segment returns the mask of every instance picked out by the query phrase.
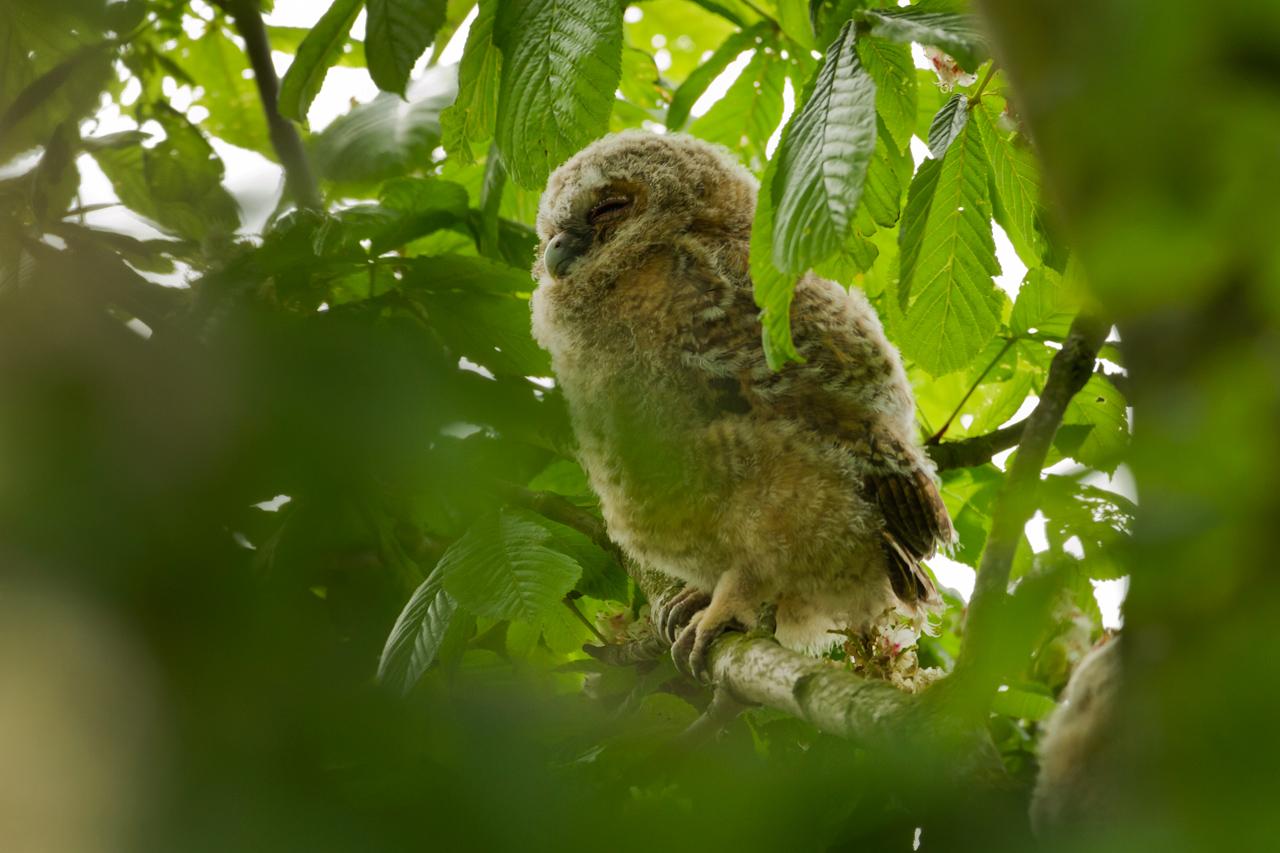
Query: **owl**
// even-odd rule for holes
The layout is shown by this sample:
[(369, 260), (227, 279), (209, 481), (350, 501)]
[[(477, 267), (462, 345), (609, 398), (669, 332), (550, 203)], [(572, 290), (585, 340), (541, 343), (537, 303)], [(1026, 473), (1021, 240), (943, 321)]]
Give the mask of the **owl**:
[(792, 308), (792, 336), (803, 360), (774, 371), (766, 362), (747, 258), (758, 183), (726, 150), (685, 135), (629, 131), (602, 138), (575, 155), (550, 176), (536, 222), (541, 243), (532, 306), (534, 336), (549, 354), (569, 409), (581, 462), (599, 499), (609, 534), (631, 558), (685, 583), (685, 592), (661, 616), (679, 665), (704, 677), (707, 645), (729, 626), (753, 627), (764, 605), (776, 615), (776, 638), (787, 647), (815, 652), (833, 645), (832, 631), (864, 631), (893, 609), (922, 623), (940, 598), (921, 561), (955, 536), (916, 433), (913, 396), (900, 359), (864, 295), (809, 273), (799, 279)]

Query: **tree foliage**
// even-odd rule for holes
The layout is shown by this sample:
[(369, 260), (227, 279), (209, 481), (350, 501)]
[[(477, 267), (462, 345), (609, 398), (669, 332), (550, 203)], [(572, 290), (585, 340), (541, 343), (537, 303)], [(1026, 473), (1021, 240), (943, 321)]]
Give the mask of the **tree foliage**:
[[(1022, 55), (1030, 84), (993, 63), (987, 29), (964, 3), (521, 0), (331, 0), (307, 30), (273, 25), (254, 1), (12, 0), (0, 27), (0, 293), (0, 519), (11, 587), (89, 613), (86, 630), (124, 639), (111, 665), (142, 678), (132, 722), (157, 717), (122, 785), (152, 792), (167, 777), (178, 784), (120, 825), (130, 849), (227, 849), (247, 836), (283, 839), (271, 849), (389, 849), (430, 837), (447, 848), (620, 846), (794, 846), (829, 848), (905, 849), (921, 827), (925, 846), (972, 832), (994, 850), (1028, 843), (1018, 812), (994, 794), (976, 809), (925, 754), (883, 755), (774, 708), (752, 708), (694, 748), (678, 738), (711, 699), (660, 659), (616, 666), (581, 651), (584, 644), (627, 644), (647, 637), (646, 593), (605, 535), (547, 359), (528, 331), (536, 202), (550, 172), (591, 140), (626, 127), (694, 134), (725, 146), (762, 180), (749, 256), (767, 355), (776, 370), (797, 359), (788, 316), (796, 280), (810, 270), (867, 293), (908, 365), (922, 434), (940, 464), (941, 490), (959, 533), (948, 579), (979, 567), (1011, 488), (1009, 455), (1081, 313), (1125, 321), (1161, 305), (1159, 287), (1115, 281), (1167, 272), (1192, 295), (1210, 292), (1197, 278), (1277, 269), (1260, 225), (1241, 258), (1141, 193), (1098, 212), (1064, 179), (1089, 179), (1053, 109), (1050, 73)], [(1064, 407), (1014, 544), (997, 604), (1007, 654), (987, 662), (994, 681), (979, 716), (1015, 786), (1029, 783), (1040, 729), (1075, 662), (1104, 631), (1092, 582), (1127, 576), (1138, 505), (1124, 494), (1131, 443), (1127, 351), (1112, 338)], [(965, 597), (948, 588), (939, 632), (920, 641), (919, 664), (950, 673), (965, 644)], [(339, 69), (366, 74), (380, 92), (321, 127), (307, 120)], [(260, 217), (227, 175), (250, 152), (279, 166), (280, 184)], [(922, 46), (953, 57), (955, 72), (915, 67)], [(105, 208), (81, 198), (98, 172), (115, 199)], [(1120, 221), (1132, 225), (1136, 261), (1106, 235)], [(867, 671), (834, 641), (829, 666)], [(1005, 11), (996, 34), (1039, 30)], [(284, 57), (282, 76), (254, 56), (255, 44)], [(463, 46), (456, 66), (440, 60), (450, 38)], [(1164, 221), (1183, 242), (1165, 259)]]

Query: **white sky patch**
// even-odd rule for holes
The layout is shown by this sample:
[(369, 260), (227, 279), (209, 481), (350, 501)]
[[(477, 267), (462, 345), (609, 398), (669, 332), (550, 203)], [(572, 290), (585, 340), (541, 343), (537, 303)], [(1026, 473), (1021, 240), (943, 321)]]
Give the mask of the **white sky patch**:
[(914, 42), (910, 45), (913, 62), (916, 68), (921, 69), (932, 70), (933, 66), (926, 54), (923, 45)]
[(465, 357), (460, 357), (458, 365), (460, 369), (475, 373), (489, 379), (495, 379), (494, 374), (487, 368), (470, 360)]
[(6, 180), (25, 173), (34, 167), (43, 154), (42, 150), (28, 152), (15, 158), (0, 166), (0, 180)]
[(253, 234), (260, 233), (283, 192), (283, 169), (256, 152), (234, 146), (215, 137), (210, 137), (210, 143), (226, 167), (224, 185), (236, 199), (241, 209), (242, 219), (241, 234)]
[(549, 390), (554, 388), (556, 384), (554, 377), (529, 376), (525, 378), (532, 383), (542, 388)]
[(643, 11), (637, 6), (632, 5), (627, 7), (624, 13), (624, 21), (628, 23), (637, 23), (643, 19), (644, 15)]
[(460, 439), (464, 439), (476, 433), (483, 431), (484, 427), (472, 423), (459, 421), (447, 424), (441, 427), (440, 432), (444, 435)]
[(1048, 550), (1049, 545), (1047, 537), (1047, 520), (1042, 511), (1038, 510), (1026, 524), (1024, 530), (1033, 553), (1038, 554)]
[(254, 504), (255, 507), (261, 510), (269, 512), (277, 512), (285, 505), (289, 503), (292, 499), (289, 495), (280, 494), (269, 500)]
[(928, 568), (932, 571), (938, 582), (956, 592), (966, 603), (970, 600), (976, 580), (976, 573), (973, 568), (950, 558), (942, 554), (938, 554), (927, 561)]
[(126, 327), (145, 340), (150, 338), (153, 333), (151, 327), (141, 320), (137, 318), (131, 318), (124, 323)]
[(784, 81), (783, 96), (783, 113), (780, 123), (769, 139), (766, 145), (766, 156), (771, 159), (779, 144), (783, 130), (790, 119), (795, 108), (795, 94), (791, 79), (787, 77)]
[(441, 52), (439, 59), (439, 64), (454, 64), (460, 62), (464, 51), (465, 45), (471, 26), (478, 14), (479, 8), (477, 4), (468, 14), (459, 25), (457, 29)]
[(1112, 630), (1119, 630), (1123, 625), (1123, 619), (1122, 606), (1127, 594), (1130, 579), (1126, 576), (1112, 580), (1090, 580), (1094, 590), (1094, 596), (1101, 612), (1103, 627)]
[(918, 170), (920, 166), (929, 156), (929, 149), (927, 143), (918, 136), (912, 135), (909, 145), (914, 164), (914, 170)]
[(1027, 268), (1018, 255), (1005, 231), (993, 220), (992, 224), (995, 243), (996, 256), (1002, 271), (994, 280), (997, 286), (1006, 292), (1012, 300), (1016, 298), (1021, 283), (1027, 272)]
[(754, 50), (747, 50), (734, 59), (709, 85), (702, 95), (695, 102), (691, 108), (690, 113), (691, 117), (697, 118), (705, 114), (716, 101), (720, 100), (741, 74), (754, 55)]

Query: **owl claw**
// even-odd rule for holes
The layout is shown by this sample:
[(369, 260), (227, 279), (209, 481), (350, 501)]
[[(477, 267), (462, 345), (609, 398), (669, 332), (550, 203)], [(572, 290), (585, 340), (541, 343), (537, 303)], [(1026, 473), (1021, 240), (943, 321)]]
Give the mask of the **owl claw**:
[(710, 608), (698, 612), (681, 632), (672, 646), (673, 660), (678, 670), (703, 683), (710, 683), (710, 676), (706, 656), (711, 643), (727, 630), (733, 627), (740, 627), (731, 619), (717, 619), (708, 615)]
[(706, 593), (692, 587), (686, 587), (656, 610), (653, 619), (657, 635), (670, 644), (674, 644), (681, 631), (695, 614), (708, 606), (711, 597)]

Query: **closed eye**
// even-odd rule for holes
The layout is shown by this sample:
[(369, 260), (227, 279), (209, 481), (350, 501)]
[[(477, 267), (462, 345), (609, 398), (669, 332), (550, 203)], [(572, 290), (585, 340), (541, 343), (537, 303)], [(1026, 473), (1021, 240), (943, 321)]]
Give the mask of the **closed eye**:
[(618, 196), (608, 198), (595, 205), (589, 212), (587, 218), (590, 224), (595, 225), (613, 220), (622, 215), (632, 204), (632, 200), (628, 197)]

